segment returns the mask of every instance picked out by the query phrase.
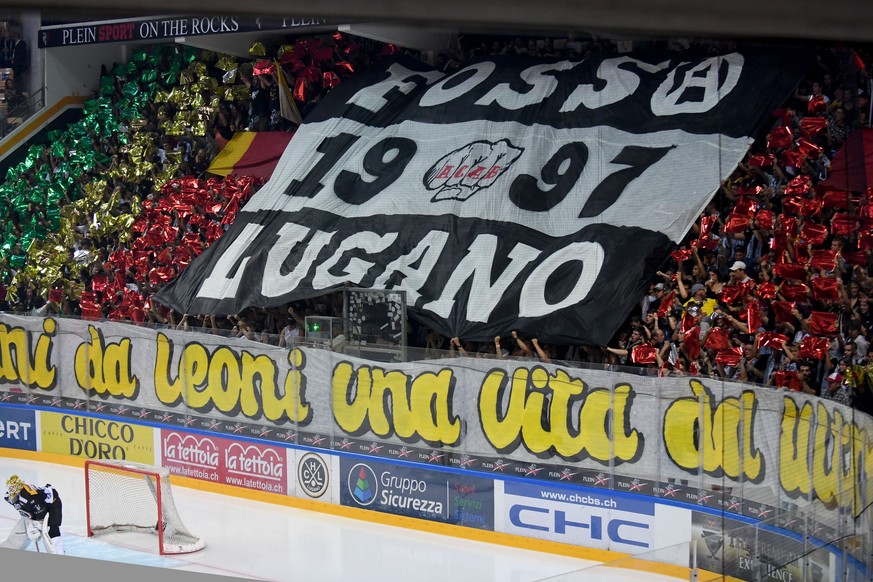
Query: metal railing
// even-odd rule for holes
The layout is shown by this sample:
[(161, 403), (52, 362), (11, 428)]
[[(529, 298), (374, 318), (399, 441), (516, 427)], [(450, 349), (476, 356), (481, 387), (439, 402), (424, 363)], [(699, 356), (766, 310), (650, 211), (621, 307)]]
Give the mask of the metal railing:
[(27, 95), (24, 100), (16, 105), (7, 112), (0, 121), (0, 139), (5, 138), (37, 113), (45, 107), (45, 88), (41, 88), (34, 93)]

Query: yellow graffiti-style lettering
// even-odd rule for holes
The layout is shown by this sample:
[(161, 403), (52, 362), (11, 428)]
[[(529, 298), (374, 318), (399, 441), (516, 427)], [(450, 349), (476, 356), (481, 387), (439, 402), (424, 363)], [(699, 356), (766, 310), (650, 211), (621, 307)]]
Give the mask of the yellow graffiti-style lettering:
[(131, 375), (131, 340), (127, 337), (116, 343), (106, 343), (102, 331), (94, 326), (89, 326), (90, 341), (80, 344), (76, 350), (74, 366), (76, 379), (79, 387), (86, 391), (92, 390), (99, 394), (107, 393), (113, 396), (135, 399), (138, 391), (139, 379)]
[(293, 368), (279, 388), (278, 376), (279, 372), (276, 363), (267, 355), (254, 355), (246, 351), (238, 353), (227, 347), (218, 347), (211, 353), (202, 345), (195, 343), (185, 344), (174, 372), (173, 367), (173, 341), (160, 332), (157, 337), (157, 356), (155, 360), (155, 388), (158, 399), (165, 404), (174, 405), (183, 401), (194, 410), (206, 412), (214, 407), (221, 412), (230, 415), (240, 414), (253, 419), (262, 417), (275, 422), (287, 420), (303, 423), (309, 422), (312, 412), (304, 399), (305, 381), (301, 372), (305, 366), (303, 354), (298, 350), (292, 350), (287, 357)]
[(872, 452), (867, 434), (854, 423), (847, 420), (839, 408), (834, 408), (829, 412), (824, 403), (805, 402), (800, 409), (792, 398), (785, 397), (780, 442), (780, 485), (790, 497), (814, 497), (830, 507), (838, 505), (845, 508), (851, 508), (855, 515), (870, 503), (873, 493), (870, 483), (873, 472), (869, 459)]
[(30, 332), (22, 328), (13, 328), (0, 323), (0, 381), (7, 383), (19, 383), (31, 388), (38, 388), (48, 390), (54, 388), (57, 380), (57, 370), (51, 363), (51, 355), (57, 323), (52, 319), (44, 319), (43, 324), (43, 333), (39, 334), (32, 355), (31, 350)]
[(454, 385), (454, 378), (451, 369), (444, 369), (437, 373), (427, 372), (414, 376), (395, 370), (387, 371), (378, 367), (362, 366), (356, 369), (351, 363), (342, 362), (336, 366), (332, 378), (332, 401), (334, 418), (339, 427), (349, 434), (358, 436), (369, 430), (379, 437), (388, 437), (394, 434), (409, 443), (421, 439), (433, 446), (458, 444), (461, 432), (461, 421), (452, 411), (451, 405)]
[(719, 477), (725, 476), (737, 480), (742, 477), (753, 482), (760, 482), (764, 476), (764, 457), (754, 445), (753, 431), (756, 402), (755, 392), (745, 390), (739, 398), (729, 397), (716, 404), (710, 391), (698, 379), (690, 382), (694, 397), (678, 398), (670, 404), (664, 416), (663, 433), (666, 450), (670, 458), (678, 467), (695, 474), (701, 469), (707, 474)]
[(288, 352), (288, 363), (292, 366), (285, 379), (284, 386), (284, 396), (273, 390), (263, 390), (263, 404), (266, 416), (277, 421), (283, 418), (298, 420), (302, 424), (308, 423), (311, 419), (312, 411), (304, 397), (306, 389), (306, 379), (302, 372), (305, 367), (305, 355), (300, 349), (296, 348)]
[[(517, 368), (509, 380), (505, 370), (494, 370), (487, 375), (481, 388), (479, 402), (479, 416), (484, 435), (493, 446), (502, 453), (511, 453), (522, 443), (530, 452), (542, 457), (556, 454), (567, 460), (580, 460), (586, 456), (602, 462), (636, 460), (642, 452), (644, 439), (638, 431), (629, 426), (629, 415), (633, 392), (629, 385), (619, 385), (611, 392), (605, 389), (588, 389), (580, 379), (572, 378), (562, 369), (552, 374), (540, 366), (531, 369)], [(574, 418), (573, 408), (578, 405), (579, 409)], [(614, 427), (611, 433), (607, 428), (610, 424)]]

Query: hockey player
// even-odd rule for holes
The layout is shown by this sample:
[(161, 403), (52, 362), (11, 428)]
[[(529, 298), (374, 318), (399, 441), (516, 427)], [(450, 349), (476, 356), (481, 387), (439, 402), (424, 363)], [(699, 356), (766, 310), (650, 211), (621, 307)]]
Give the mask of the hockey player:
[(62, 518), (62, 504), (58, 492), (49, 484), (42, 487), (24, 483), (17, 475), (13, 475), (6, 481), (7, 491), (4, 499), (17, 510), (22, 517), (13, 527), (7, 539), (0, 546), (15, 549), (24, 549), (29, 541), (33, 542), (39, 551), (38, 542), (41, 538), (47, 552), (57, 554), (65, 554), (60, 529)]

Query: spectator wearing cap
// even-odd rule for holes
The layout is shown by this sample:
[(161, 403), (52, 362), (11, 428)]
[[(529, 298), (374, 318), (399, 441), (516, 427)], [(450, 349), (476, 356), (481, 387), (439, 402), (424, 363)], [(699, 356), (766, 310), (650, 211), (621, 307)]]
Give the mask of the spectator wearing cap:
[(649, 291), (643, 298), (641, 304), (641, 317), (643, 321), (645, 321), (649, 312), (657, 310), (660, 306), (660, 304), (665, 295), (666, 291), (664, 283), (658, 283), (651, 286)]
[(829, 374), (826, 380), (826, 387), (821, 393), (822, 398), (831, 400), (848, 406), (852, 406), (852, 388), (848, 381), (848, 374), (849, 362), (846, 358), (839, 361), (836, 369)]
[(717, 301), (707, 297), (707, 287), (701, 283), (696, 283), (691, 286), (690, 293), (687, 291), (681, 278), (677, 278), (679, 293), (683, 301), (683, 311), (687, 311), (692, 307), (697, 307), (701, 313), (703, 317), (708, 317), (713, 313), (717, 306)]
[(746, 273), (747, 266), (744, 261), (735, 261), (729, 269), (731, 281), (737, 284), (745, 284), (752, 280), (750, 276)]

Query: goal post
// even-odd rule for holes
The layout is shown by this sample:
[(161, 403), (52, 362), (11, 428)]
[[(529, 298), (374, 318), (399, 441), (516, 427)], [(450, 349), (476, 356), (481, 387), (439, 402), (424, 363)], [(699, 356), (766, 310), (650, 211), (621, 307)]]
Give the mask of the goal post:
[(170, 481), (170, 473), (168, 468), (127, 461), (109, 460), (86, 460), (85, 465), (85, 482), (87, 533), (89, 537), (112, 532), (142, 532), (157, 535), (160, 554), (179, 554), (195, 552), (205, 547), (205, 542), (185, 527), (175, 506)]

